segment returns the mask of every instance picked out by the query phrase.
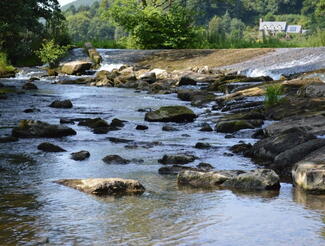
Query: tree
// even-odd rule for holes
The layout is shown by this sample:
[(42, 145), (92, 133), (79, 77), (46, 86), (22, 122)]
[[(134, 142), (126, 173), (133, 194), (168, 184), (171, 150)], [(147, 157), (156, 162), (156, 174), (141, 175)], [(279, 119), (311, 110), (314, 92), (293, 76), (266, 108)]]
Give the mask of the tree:
[(57, 0), (22, 0), (18, 1), (6, 0), (2, 0), (0, 3), (0, 49), (7, 53), (9, 58), (13, 63), (17, 63), (19, 59), (22, 59), (27, 56), (33, 54), (33, 50), (38, 48), (42, 40), (46, 33), (46, 27), (44, 23), (52, 18), (53, 13), (60, 14), (60, 7)]
[(129, 41), (137, 48), (185, 48), (190, 46), (193, 42), (195, 30), (193, 24), (194, 21), (192, 13), (175, 1), (169, 0), (153, 1), (155, 0), (143, 0), (139, 2), (135, 0), (115, 0), (108, 12), (108, 16), (112, 18), (117, 25), (122, 27), (126, 31), (130, 33)]

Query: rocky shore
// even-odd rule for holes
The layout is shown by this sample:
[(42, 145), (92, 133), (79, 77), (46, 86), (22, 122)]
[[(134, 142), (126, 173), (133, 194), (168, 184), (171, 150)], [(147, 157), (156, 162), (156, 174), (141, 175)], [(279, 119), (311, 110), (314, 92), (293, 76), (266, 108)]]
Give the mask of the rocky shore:
[[(79, 76), (91, 73), (91, 68), (97, 67), (102, 59), (91, 46), (87, 46), (87, 51), (92, 61), (71, 61), (65, 64), (58, 70), (59, 74), (78, 75), (73, 77), (69, 76), (55, 81), (56, 84), (67, 84), (87, 86), (127, 88), (154, 94), (176, 94), (179, 100), (190, 102), (193, 107), (206, 107), (205, 115), (213, 118), (214, 125), (204, 123), (196, 130), (201, 131), (223, 133), (225, 138), (234, 138), (243, 133), (254, 139), (254, 144), (242, 142), (228, 149), (236, 155), (243, 155), (256, 163), (257, 169), (252, 171), (232, 170), (210, 170), (214, 167), (208, 163), (202, 163), (196, 167), (186, 166), (197, 158), (187, 154), (163, 155), (159, 162), (164, 166), (159, 169), (159, 173), (177, 175), (177, 183), (182, 186), (187, 185), (198, 188), (224, 188), (250, 190), (280, 190), (280, 181), (290, 182), (309, 192), (325, 193), (324, 172), (325, 158), (324, 154), (325, 142), (325, 84), (322, 79), (325, 71), (320, 70), (283, 76), (277, 81), (268, 76), (250, 77), (231, 71), (214, 67), (194, 67), (170, 72), (166, 69), (141, 65), (121, 65), (119, 69), (97, 71), (94, 76)], [(126, 122), (118, 119), (113, 119), (110, 123), (99, 117), (95, 118), (62, 118), (59, 126), (40, 121), (22, 120), (12, 131), (12, 136), (2, 136), (0, 142), (16, 141), (20, 138), (58, 138), (76, 135), (77, 132), (65, 124), (77, 124), (88, 128), (95, 134), (106, 134), (111, 131), (122, 131)], [(116, 194), (143, 193), (145, 188), (136, 181), (110, 180), (97, 180), (84, 182), (79, 180), (64, 180), (57, 183), (90, 193), (112, 195)], [(155, 109), (144, 109), (144, 124), (138, 125), (135, 130), (144, 131), (148, 129), (145, 122), (170, 122), (181, 124), (195, 121), (198, 115), (188, 108), (179, 104)], [(265, 95), (268, 87), (277, 85), (282, 88), (281, 99), (275, 104), (270, 106), (265, 104)], [(108, 164), (120, 164), (125, 165), (142, 160), (129, 160), (117, 155), (103, 157), (103, 161)], [(51, 102), (50, 107), (73, 110), (73, 103), (69, 100)], [(48, 142), (38, 148), (43, 151), (52, 152), (67, 151), (58, 146), (53, 146)], [(74, 160), (84, 160), (92, 154), (85, 150), (70, 154)], [(21, 90), (37, 90), (37, 77), (25, 84)], [(194, 148), (203, 149), (212, 148), (209, 144), (198, 140)], [(164, 126), (163, 131), (177, 131), (176, 127)], [(115, 141), (128, 143), (133, 142), (125, 139), (111, 139)], [(9, 93), (1, 93), (0, 98), (4, 100)], [(10, 89), (0, 84), (1, 88)]]

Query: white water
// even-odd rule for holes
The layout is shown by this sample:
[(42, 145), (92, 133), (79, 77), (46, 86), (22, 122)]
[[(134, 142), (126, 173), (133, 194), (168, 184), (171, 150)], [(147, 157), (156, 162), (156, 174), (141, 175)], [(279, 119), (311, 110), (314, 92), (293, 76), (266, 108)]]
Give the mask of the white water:
[(273, 53), (248, 61), (230, 66), (231, 68), (240, 71), (237, 73), (251, 77), (269, 76), (276, 80), (279, 79), (283, 75), (289, 75), (293, 74), (306, 72), (324, 68), (325, 66), (325, 50), (322, 46), (318, 48), (307, 48), (303, 49), (299, 48), (295, 49), (278, 49)]
[(98, 71), (102, 71), (103, 70), (111, 72), (115, 69), (119, 70), (122, 67), (126, 65), (124, 64), (109, 64), (105, 63), (107, 64), (102, 64), (100, 68), (99, 67)]

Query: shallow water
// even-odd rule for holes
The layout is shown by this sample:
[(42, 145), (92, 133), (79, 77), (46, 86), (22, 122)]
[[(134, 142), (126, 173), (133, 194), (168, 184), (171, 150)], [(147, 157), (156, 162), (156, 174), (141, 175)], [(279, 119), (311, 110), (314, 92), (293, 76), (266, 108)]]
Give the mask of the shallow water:
[[(262, 245), (325, 245), (325, 229), (324, 222), (325, 196), (312, 196), (295, 189), (289, 184), (282, 184), (280, 192), (244, 193), (227, 190), (202, 191), (177, 187), (175, 176), (162, 176), (157, 173), (161, 165), (156, 161), (167, 153), (191, 153), (201, 158), (191, 165), (193, 166), (201, 162), (208, 162), (218, 169), (251, 169), (256, 168), (249, 159), (239, 156), (223, 156), (227, 148), (241, 141), (253, 142), (245, 132), (239, 134), (237, 139), (225, 139), (224, 134), (199, 132), (200, 124), (204, 122), (212, 122), (218, 118), (205, 113), (205, 109), (192, 108), (200, 115), (196, 122), (188, 124), (171, 124), (180, 130), (176, 132), (164, 132), (160, 129), (164, 124), (143, 122), (144, 113), (138, 112), (139, 108), (157, 108), (164, 105), (189, 105), (178, 100), (175, 95), (149, 95), (145, 93), (136, 93), (132, 90), (113, 88), (101, 88), (51, 84), (51, 80), (35, 81), (40, 90), (20, 95), (11, 94), (7, 100), (0, 100), (0, 135), (10, 134), (11, 128), (21, 119), (36, 119), (58, 124), (60, 118), (101, 117), (108, 121), (117, 118), (129, 121), (122, 130), (110, 132), (105, 135), (95, 135), (87, 127), (69, 125), (78, 132), (76, 136), (59, 139), (23, 139), (18, 142), (0, 144), (0, 245), (34, 245), (47, 239), (50, 245)], [(91, 177), (117, 177), (137, 179), (146, 187), (146, 192), (141, 196), (136, 196), (117, 198), (98, 198), (51, 182), (63, 178), (89, 178)], [(144, 163), (132, 163), (128, 165), (107, 165), (100, 160), (108, 154), (117, 154), (128, 159), (142, 159)], [(65, 148), (67, 153), (44, 153), (37, 150), (37, 145), (46, 140)], [(71, 99), (74, 105), (74, 109), (54, 109), (46, 106), (56, 99)], [(70, 153), (86, 149), (92, 154), (88, 160), (77, 162), (70, 159)], [(125, 148), (125, 144), (109, 142), (108, 137), (126, 138), (137, 142), (137, 148)], [(193, 147), (197, 141), (209, 142), (215, 147), (208, 150), (198, 150)], [(17, 79), (4, 79), (0, 82), (7, 85), (14, 85), (19, 89), (25, 81)], [(136, 124), (146, 124), (150, 128), (146, 131), (134, 131)], [(21, 111), (33, 107), (39, 108), (41, 112), (28, 114)], [(158, 141), (158, 145), (149, 144)]]

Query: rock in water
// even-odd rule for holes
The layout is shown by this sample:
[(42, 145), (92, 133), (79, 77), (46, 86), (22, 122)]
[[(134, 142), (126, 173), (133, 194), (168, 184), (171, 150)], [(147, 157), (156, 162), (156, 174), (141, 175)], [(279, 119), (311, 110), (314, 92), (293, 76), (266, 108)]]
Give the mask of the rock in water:
[(83, 61), (72, 61), (74, 62), (69, 62), (64, 64), (61, 69), (61, 72), (70, 75), (83, 74), (85, 71), (90, 69), (92, 65), (92, 63), (91, 62)]
[(73, 106), (72, 102), (69, 100), (64, 100), (62, 101), (56, 100), (52, 102), (49, 106), (49, 107), (58, 108), (72, 108)]
[(22, 88), (26, 90), (37, 90), (38, 89), (36, 85), (30, 82), (26, 82), (28, 83), (24, 84)]
[(90, 153), (87, 151), (78, 151), (80, 152), (75, 152), (71, 154), (71, 159), (78, 161), (81, 161), (86, 159), (90, 157)]
[(157, 80), (156, 75), (154, 72), (149, 72), (145, 73), (139, 76), (139, 79), (147, 82), (150, 84), (154, 83)]
[(12, 136), (14, 137), (23, 138), (57, 138), (67, 136), (76, 135), (76, 132), (71, 128), (65, 126), (57, 125), (52, 125), (45, 122), (40, 121), (28, 120), (21, 120), (19, 123), (18, 127), (13, 128), (12, 132)]
[(211, 126), (207, 123), (203, 123), (200, 129), (200, 131), (205, 132), (212, 132), (213, 130)]
[(45, 142), (43, 143), (42, 143), (37, 147), (38, 149), (43, 151), (46, 152), (65, 152), (67, 151), (58, 146), (51, 143)]
[(302, 163), (299, 163), (295, 165), (292, 171), (292, 176), (294, 184), (299, 187), (305, 190), (310, 192), (321, 193), (325, 193), (325, 164), (316, 164), (312, 162), (306, 162)]
[(137, 125), (135, 129), (138, 130), (147, 130), (148, 128), (148, 126), (144, 125)]
[(127, 122), (116, 118), (114, 118), (111, 122), (110, 126), (115, 127), (123, 127), (126, 125), (123, 123)]
[(162, 159), (158, 160), (159, 163), (164, 164), (177, 164), (182, 165), (195, 161), (196, 157), (192, 155), (164, 155)]
[(18, 138), (10, 136), (3, 136), (5, 137), (0, 137), (0, 143), (3, 143), (14, 142), (18, 141)]
[(195, 148), (200, 149), (208, 149), (212, 147), (209, 143), (198, 142), (197, 144), (196, 142)]
[(243, 129), (253, 129), (262, 126), (263, 122), (262, 120), (235, 120), (233, 121), (222, 121), (217, 124), (215, 129), (216, 129), (217, 132), (228, 133), (233, 133)]
[(191, 85), (195, 85), (197, 84), (196, 80), (195, 80), (188, 76), (184, 76), (180, 77), (180, 78), (177, 84), (179, 86)]
[(145, 190), (144, 186), (138, 181), (129, 179), (113, 178), (97, 178), (93, 179), (63, 179), (54, 182), (56, 183), (70, 187), (86, 193), (101, 196), (127, 195), (131, 195), (133, 194), (137, 195), (141, 195)]
[(103, 157), (103, 161), (107, 164), (129, 164), (130, 162), (130, 161), (123, 158), (118, 155), (109, 155), (104, 158)]
[(146, 113), (145, 118), (146, 121), (153, 122), (175, 122), (179, 123), (186, 122), (193, 122), (196, 117), (197, 119), (197, 115), (190, 109), (184, 106), (165, 106), (167, 107), (162, 107), (155, 111), (150, 112)]
[(277, 190), (280, 188), (279, 177), (273, 170), (267, 169), (258, 169), (250, 171), (228, 170), (210, 172), (198, 171), (183, 171), (178, 174), (177, 180), (178, 184), (183, 185), (189, 185), (193, 187), (200, 188), (210, 188), (219, 187), (230, 188), (234, 188), (242, 190)]

